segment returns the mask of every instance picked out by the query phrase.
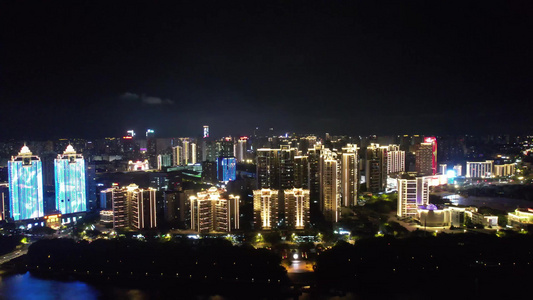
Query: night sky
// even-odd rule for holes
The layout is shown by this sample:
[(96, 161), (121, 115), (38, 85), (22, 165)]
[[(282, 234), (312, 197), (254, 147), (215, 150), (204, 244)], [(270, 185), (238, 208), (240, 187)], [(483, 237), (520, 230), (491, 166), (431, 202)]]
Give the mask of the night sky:
[(154, 128), (159, 137), (200, 135), (203, 124), (209, 124), (213, 136), (250, 134), (257, 125), (262, 129), (273, 127), (275, 132), (322, 133), (358, 135), (419, 133), (441, 135), (445, 134), (524, 133), (533, 132), (533, 3), (529, 1), (394, 1), (195, 1), (182, 2), (48, 1), (0, 1), (0, 139), (121, 136), (128, 129)]

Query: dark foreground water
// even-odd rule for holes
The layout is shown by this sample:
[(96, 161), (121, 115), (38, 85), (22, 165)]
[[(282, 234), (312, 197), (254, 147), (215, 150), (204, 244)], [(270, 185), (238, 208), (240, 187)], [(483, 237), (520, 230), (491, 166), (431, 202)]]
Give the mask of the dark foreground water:
[(103, 295), (99, 290), (88, 284), (78, 281), (64, 281), (48, 280), (42, 279), (32, 276), (28, 272), (24, 274), (0, 277), (0, 299), (23, 299), (28, 300), (77, 299), (84, 300), (101, 299)]
[[(70, 281), (65, 281), (39, 278), (34, 276), (28, 272), (24, 274), (4, 276), (0, 276), (0, 300), (68, 300), (123, 299), (139, 300), (158, 299), (182, 299), (215, 300), (227, 300), (232, 298), (225, 297), (217, 295), (211, 296), (192, 295), (193, 291), (176, 290), (168, 291), (145, 290), (121, 288), (107, 285), (101, 286), (74, 280)], [(312, 295), (305, 293), (299, 297), (300, 300), (313, 299), (350, 300), (359, 298), (350, 293), (343, 296), (319, 295)], [(239, 295), (239, 300), (243, 296), (248, 299), (262, 299), (261, 295)]]

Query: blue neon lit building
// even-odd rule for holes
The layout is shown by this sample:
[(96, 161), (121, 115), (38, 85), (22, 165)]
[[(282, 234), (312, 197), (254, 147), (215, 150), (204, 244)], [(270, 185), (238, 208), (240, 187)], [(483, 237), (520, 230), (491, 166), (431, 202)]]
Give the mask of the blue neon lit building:
[(68, 214), (82, 212), (86, 212), (86, 183), (85, 162), (83, 157), (81, 154), (77, 154), (71, 145), (68, 145), (62, 156), (58, 154), (58, 158), (54, 162), (55, 175), (56, 207), (62, 214)]
[(8, 169), (10, 201), (10, 206), (11, 218), (16, 221), (42, 217), (44, 217), (42, 165), (39, 157), (33, 155), (27, 146), (23, 146), (17, 157), (13, 156), (10, 162), (8, 160)]
[(230, 181), (234, 181), (236, 178), (236, 158), (234, 157), (218, 157), (217, 160), (217, 178), (219, 181), (223, 181), (225, 182)]

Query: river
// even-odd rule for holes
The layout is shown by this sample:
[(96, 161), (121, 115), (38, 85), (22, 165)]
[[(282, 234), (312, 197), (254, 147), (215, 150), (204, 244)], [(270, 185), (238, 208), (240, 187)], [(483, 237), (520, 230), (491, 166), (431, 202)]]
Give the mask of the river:
[(533, 208), (533, 202), (522, 199), (505, 198), (495, 197), (481, 197), (473, 196), (465, 197), (455, 194), (443, 196), (443, 199), (448, 199), (452, 204), (481, 207), (484, 206), (508, 212), (514, 211), (517, 207), (524, 208)]
[[(109, 299), (126, 300), (171, 299), (227, 300), (228, 298), (218, 295), (205, 296), (199, 295), (194, 295), (187, 291), (174, 290), (170, 291), (146, 290), (121, 288), (110, 285), (101, 286), (74, 280), (66, 281), (38, 278), (32, 275), (28, 272), (21, 274), (5, 276), (0, 276), (0, 300), (7, 300), (84, 300)], [(314, 295), (305, 293), (298, 299), (302, 300), (311, 299), (345, 300), (360, 299), (353, 294), (349, 293), (343, 296), (332, 296), (322, 295), (318, 298)], [(255, 297), (245, 297), (245, 295), (238, 295), (237, 298), (242, 299), (251, 299)]]

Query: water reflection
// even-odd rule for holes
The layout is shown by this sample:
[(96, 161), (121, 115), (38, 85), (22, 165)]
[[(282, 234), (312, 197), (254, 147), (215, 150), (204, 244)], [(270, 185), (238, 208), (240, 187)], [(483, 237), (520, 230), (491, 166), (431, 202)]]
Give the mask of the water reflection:
[(98, 299), (101, 294), (97, 289), (85, 283), (78, 281), (64, 281), (48, 280), (42, 279), (32, 276), (27, 272), (26, 274), (9, 276), (0, 278), (0, 299), (11, 300), (11, 299), (40, 300), (53, 300), (72, 299), (89, 300)]

